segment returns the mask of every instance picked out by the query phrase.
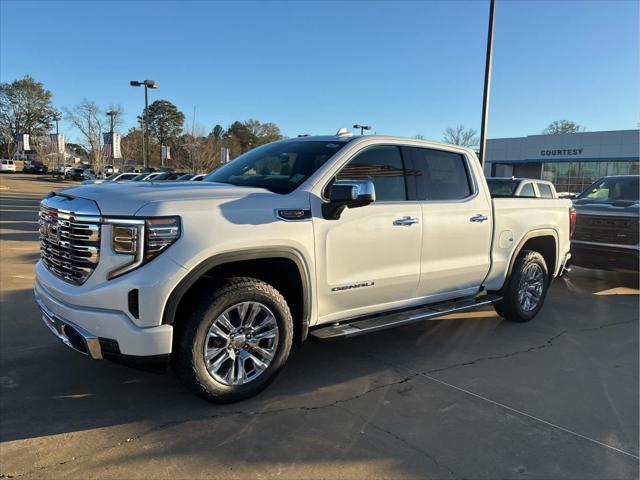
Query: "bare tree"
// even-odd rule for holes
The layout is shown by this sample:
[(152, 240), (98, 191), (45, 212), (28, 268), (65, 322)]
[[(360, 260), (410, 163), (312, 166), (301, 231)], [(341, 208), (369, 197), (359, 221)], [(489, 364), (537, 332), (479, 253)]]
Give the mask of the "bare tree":
[(71, 109), (65, 108), (65, 118), (77, 128), (82, 135), (83, 139), (82, 143), (89, 152), (89, 157), (95, 171), (98, 172), (103, 170), (103, 143), (102, 132), (105, 131), (106, 116), (96, 103), (85, 99)]
[(550, 123), (542, 132), (542, 134), (560, 134), (575, 133), (584, 132), (586, 128), (572, 121), (568, 120), (557, 120)]
[(477, 135), (477, 131), (473, 129), (465, 129), (464, 125), (459, 125), (455, 127), (449, 127), (445, 129), (442, 140), (446, 143), (468, 147), (477, 147), (479, 144), (479, 138)]
[(122, 105), (118, 104), (110, 103), (107, 111), (114, 112), (113, 119), (113, 124), (114, 132), (118, 132), (123, 127), (125, 123), (123, 118), (124, 112)]
[(206, 135), (204, 128), (198, 126), (193, 129), (193, 133), (184, 134), (180, 139), (179, 144), (179, 148), (176, 149), (173, 161), (178, 169), (182, 169), (192, 171), (196, 173), (208, 173), (220, 164), (220, 149), (224, 144), (222, 138), (214, 135)]

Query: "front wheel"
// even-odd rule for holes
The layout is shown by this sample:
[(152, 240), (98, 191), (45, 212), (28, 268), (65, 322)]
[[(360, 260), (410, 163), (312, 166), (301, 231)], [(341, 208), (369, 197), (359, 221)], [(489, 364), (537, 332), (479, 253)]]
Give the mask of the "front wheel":
[(533, 319), (540, 311), (544, 303), (549, 283), (549, 276), (546, 262), (540, 253), (533, 251), (523, 251), (518, 255), (512, 272), (503, 291), (503, 299), (494, 305), (496, 312), (505, 319), (517, 322), (527, 322)]
[(256, 395), (273, 381), (287, 360), (292, 345), (293, 322), (287, 303), (280, 293), (268, 283), (252, 278), (231, 278), (198, 305), (177, 334), (174, 368), (180, 380), (205, 399), (218, 403), (230, 403)]

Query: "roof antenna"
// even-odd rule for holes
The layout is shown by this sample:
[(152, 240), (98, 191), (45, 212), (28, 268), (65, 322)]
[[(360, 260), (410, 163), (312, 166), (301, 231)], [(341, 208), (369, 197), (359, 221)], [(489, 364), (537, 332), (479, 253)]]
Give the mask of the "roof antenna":
[(348, 128), (343, 127), (337, 131), (336, 136), (341, 137), (349, 137), (354, 135), (347, 129)]

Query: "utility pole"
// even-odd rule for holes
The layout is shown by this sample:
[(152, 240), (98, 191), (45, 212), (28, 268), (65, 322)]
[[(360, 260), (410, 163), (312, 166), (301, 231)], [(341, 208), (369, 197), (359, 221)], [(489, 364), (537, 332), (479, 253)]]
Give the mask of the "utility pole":
[(490, 92), (491, 71), (492, 61), (493, 37), (495, 4), (495, 0), (490, 0), (490, 7), (486, 54), (485, 73), (483, 98), (482, 117), (480, 137), (480, 147), (479, 158), (481, 166), (484, 167), (486, 159), (486, 135), (488, 119)]

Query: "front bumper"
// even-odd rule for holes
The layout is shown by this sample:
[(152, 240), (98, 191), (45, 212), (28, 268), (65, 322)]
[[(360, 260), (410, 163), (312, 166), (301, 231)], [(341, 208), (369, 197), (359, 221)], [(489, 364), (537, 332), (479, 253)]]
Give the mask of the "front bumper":
[(126, 314), (119, 311), (70, 305), (54, 297), (37, 279), (34, 294), (42, 313), (42, 320), (52, 333), (68, 347), (93, 359), (107, 359), (139, 368), (156, 371), (166, 364), (171, 352), (173, 328), (169, 325), (161, 325), (156, 327), (142, 328), (134, 325)]
[(617, 246), (608, 244), (604, 245), (599, 245), (594, 242), (589, 242), (573, 241), (571, 245), (571, 251), (572, 255), (571, 264), (577, 266), (588, 268), (611, 270), (626, 270), (639, 271), (639, 266), (640, 250), (636, 247)]
[(89, 356), (93, 359), (103, 359), (102, 351), (99, 339), (82, 328), (58, 317), (48, 309), (36, 291), (34, 291), (35, 297), (42, 314), (42, 320), (54, 335), (66, 345), (77, 352)]

